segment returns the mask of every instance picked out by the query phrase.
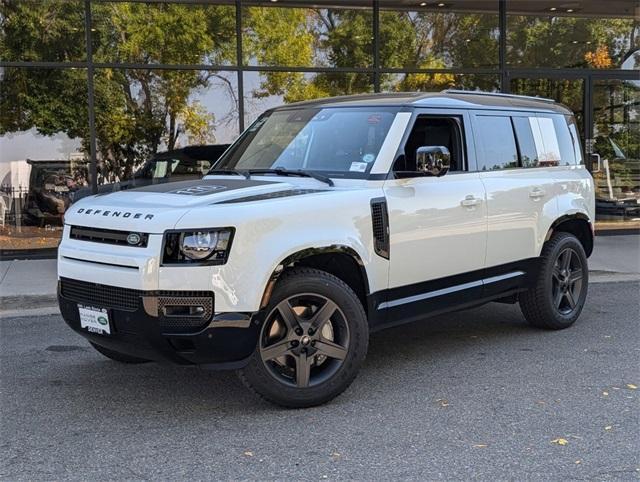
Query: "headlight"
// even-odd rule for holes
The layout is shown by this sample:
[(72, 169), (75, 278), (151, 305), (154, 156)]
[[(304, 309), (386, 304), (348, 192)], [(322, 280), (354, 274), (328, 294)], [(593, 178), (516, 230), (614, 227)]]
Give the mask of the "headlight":
[(165, 238), (163, 260), (163, 264), (188, 263), (213, 264), (224, 264), (227, 259), (233, 233), (233, 228), (220, 228), (220, 229), (189, 231), (185, 231), (169, 232), (165, 234)]

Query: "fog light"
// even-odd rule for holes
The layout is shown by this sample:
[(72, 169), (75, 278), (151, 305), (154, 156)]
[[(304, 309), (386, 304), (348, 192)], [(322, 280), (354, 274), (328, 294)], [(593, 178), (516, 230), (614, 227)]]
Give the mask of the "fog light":
[(164, 316), (171, 317), (202, 317), (205, 315), (206, 311), (205, 307), (201, 305), (165, 305), (163, 308)]

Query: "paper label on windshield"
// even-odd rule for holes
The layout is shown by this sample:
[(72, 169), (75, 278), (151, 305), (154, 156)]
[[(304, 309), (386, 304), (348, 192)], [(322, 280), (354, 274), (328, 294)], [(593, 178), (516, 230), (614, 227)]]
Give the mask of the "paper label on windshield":
[(368, 164), (367, 162), (352, 162), (350, 167), (350, 171), (355, 172), (365, 172), (367, 168)]

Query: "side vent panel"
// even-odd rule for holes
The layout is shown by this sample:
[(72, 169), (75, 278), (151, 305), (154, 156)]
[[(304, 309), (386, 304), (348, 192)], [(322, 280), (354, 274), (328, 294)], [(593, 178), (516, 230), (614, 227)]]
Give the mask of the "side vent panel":
[(382, 198), (371, 199), (371, 209), (374, 245), (374, 249), (376, 254), (386, 259), (389, 259), (389, 253), (390, 249), (389, 244), (389, 227), (387, 205), (386, 200)]

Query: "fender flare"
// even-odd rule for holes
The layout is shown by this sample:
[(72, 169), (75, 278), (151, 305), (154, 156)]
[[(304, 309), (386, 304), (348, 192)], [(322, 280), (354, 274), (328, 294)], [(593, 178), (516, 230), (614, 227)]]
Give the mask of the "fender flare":
[(365, 294), (368, 296), (370, 292), (369, 283), (365, 266), (361, 257), (352, 247), (344, 245), (333, 244), (328, 246), (318, 247), (312, 247), (301, 249), (289, 255), (278, 263), (272, 273), (263, 292), (260, 304), (260, 309), (263, 309), (268, 303), (274, 287), (279, 277), (287, 266), (291, 265), (305, 258), (323, 254), (342, 254), (351, 257), (356, 263), (359, 268), (361, 276), (364, 282)]

